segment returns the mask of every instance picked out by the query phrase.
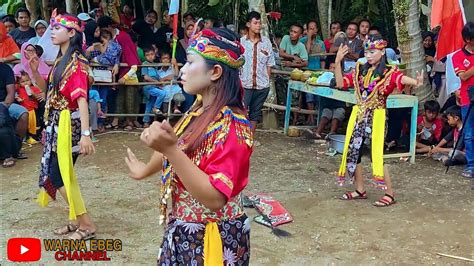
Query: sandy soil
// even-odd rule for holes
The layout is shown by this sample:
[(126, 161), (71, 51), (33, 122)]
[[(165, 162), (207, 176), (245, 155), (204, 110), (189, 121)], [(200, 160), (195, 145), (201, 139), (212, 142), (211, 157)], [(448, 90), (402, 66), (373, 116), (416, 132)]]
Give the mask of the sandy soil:
[[(341, 156), (329, 157), (324, 154), (325, 146), (302, 139), (286, 137), (280, 134), (260, 132), (257, 137), (263, 145), (256, 149), (252, 158), (251, 177), (247, 191), (268, 193), (281, 202), (294, 217), (294, 222), (280, 227), (294, 234), (292, 238), (278, 238), (262, 225), (252, 223), (252, 248), (251, 265), (353, 265), (408, 264), (469, 265), (465, 262), (437, 256), (436, 252), (474, 258), (474, 192), (469, 187), (469, 181), (459, 176), (460, 168), (455, 166), (447, 175), (439, 163), (419, 156), (415, 165), (394, 160), (388, 162), (394, 177), (394, 184), (398, 203), (388, 208), (376, 208), (370, 204), (381, 196), (383, 192), (368, 188), (369, 200), (353, 202), (345, 202), (337, 199), (346, 189), (335, 186), (335, 177)], [(79, 158), (76, 168), (88, 209), (99, 228), (99, 238), (120, 238), (123, 243), (123, 251), (108, 253), (112, 260), (112, 264), (154, 264), (162, 236), (162, 229), (158, 224), (158, 176), (139, 182), (128, 178), (123, 160), (126, 146), (131, 147), (141, 159), (147, 160), (150, 152), (141, 145), (136, 134), (108, 134), (100, 137), (96, 154), (88, 158)], [(11, 237), (29, 237), (54, 238), (51, 230), (66, 223), (67, 213), (62, 200), (50, 203), (49, 207), (41, 208), (35, 203), (40, 155), (40, 145), (27, 149), (30, 159), (18, 162), (17, 167), (10, 169), (0, 169), (1, 228), (0, 251), (2, 265), (9, 264), (6, 260), (6, 240)], [(48, 264), (54, 261), (54, 253), (43, 252), (42, 263)], [(248, 209), (249, 216), (253, 217), (257, 213), (252, 209)]]

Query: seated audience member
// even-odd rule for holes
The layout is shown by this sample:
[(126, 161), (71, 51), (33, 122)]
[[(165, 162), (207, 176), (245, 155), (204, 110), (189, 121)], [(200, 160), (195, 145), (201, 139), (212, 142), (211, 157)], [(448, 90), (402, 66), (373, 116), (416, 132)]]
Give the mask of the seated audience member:
[(440, 108), (438, 101), (431, 100), (424, 103), (424, 113), (418, 117), (417, 122), (417, 132), (416, 153), (428, 153), (431, 147), (439, 143), (441, 136), (443, 124), (442, 120), (438, 117)]

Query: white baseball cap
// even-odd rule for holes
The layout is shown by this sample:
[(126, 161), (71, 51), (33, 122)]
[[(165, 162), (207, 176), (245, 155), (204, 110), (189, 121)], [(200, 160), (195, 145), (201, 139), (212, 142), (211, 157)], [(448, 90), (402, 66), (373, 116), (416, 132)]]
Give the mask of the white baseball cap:
[(85, 13), (79, 13), (81, 14), (77, 14), (79, 15), (77, 16), (79, 20), (83, 21), (87, 21), (91, 19), (92, 19), (89, 14)]

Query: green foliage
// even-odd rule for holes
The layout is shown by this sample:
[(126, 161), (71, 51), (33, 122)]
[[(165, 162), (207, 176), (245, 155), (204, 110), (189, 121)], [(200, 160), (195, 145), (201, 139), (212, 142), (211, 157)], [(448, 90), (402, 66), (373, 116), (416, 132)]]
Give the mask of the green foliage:
[(22, 0), (1, 0), (0, 3), (0, 15), (13, 14), (14, 14), (17, 9), (23, 6), (24, 6), (24, 4)]

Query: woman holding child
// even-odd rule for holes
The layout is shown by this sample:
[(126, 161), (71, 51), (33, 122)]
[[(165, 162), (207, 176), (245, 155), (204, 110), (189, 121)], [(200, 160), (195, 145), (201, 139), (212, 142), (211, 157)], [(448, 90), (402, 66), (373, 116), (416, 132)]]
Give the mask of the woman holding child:
[[(187, 62), (181, 71), (184, 91), (193, 95), (201, 95), (190, 110), (173, 128), (166, 122), (155, 122), (141, 134), (141, 140), (155, 152), (147, 164), (140, 162), (130, 150), (125, 160), (130, 170), (130, 176), (138, 180), (162, 171), (160, 206), (161, 214), (159, 218), (160, 223), (167, 223), (163, 241), (158, 258), (158, 265), (248, 265), (250, 252), (250, 221), (245, 214), (241, 200), (241, 192), (247, 186), (249, 170), (249, 161), (252, 151), (253, 139), (250, 127), (242, 101), (242, 89), (239, 77), (239, 68), (244, 64), (243, 49), (234, 33), (225, 29), (208, 29), (195, 36), (187, 50)], [(171, 200), (171, 210), (167, 209)]]
[(362, 150), (365, 141), (371, 141), (372, 168), (373, 174), (372, 182), (378, 187), (385, 190), (385, 195), (373, 204), (378, 207), (390, 206), (396, 202), (394, 196), (391, 180), (388, 170), (383, 161), (383, 155), (386, 124), (386, 99), (395, 89), (402, 90), (405, 85), (420, 87), (423, 83), (423, 75), (418, 73), (416, 80), (403, 75), (396, 66), (388, 65), (385, 53), (387, 42), (383, 40), (381, 36), (372, 35), (364, 42), (366, 64), (358, 63), (354, 73), (350, 73), (344, 76), (342, 75), (341, 62), (350, 49), (341, 45), (336, 56), (336, 68), (335, 72), (336, 82), (336, 87), (346, 89), (354, 86), (357, 103), (353, 108), (347, 128), (344, 150), (338, 176), (338, 182), (341, 186), (347, 181), (353, 183), (355, 178), (355, 191), (346, 193), (340, 198), (346, 200), (367, 199), (367, 194), (365, 190), (361, 162)]

